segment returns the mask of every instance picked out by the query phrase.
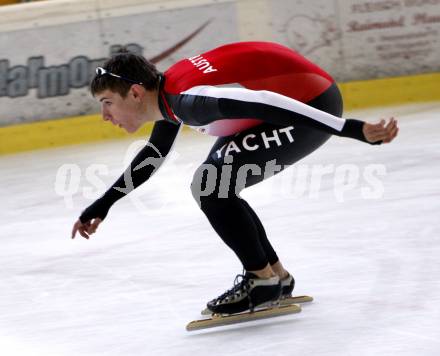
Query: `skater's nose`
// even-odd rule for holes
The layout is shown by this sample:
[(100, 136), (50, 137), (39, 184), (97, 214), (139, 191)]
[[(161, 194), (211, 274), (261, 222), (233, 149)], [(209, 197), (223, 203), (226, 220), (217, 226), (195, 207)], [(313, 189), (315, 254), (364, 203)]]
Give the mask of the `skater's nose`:
[(103, 109), (102, 112), (102, 116), (104, 121), (111, 121), (112, 119), (112, 117), (110, 113), (105, 109)]

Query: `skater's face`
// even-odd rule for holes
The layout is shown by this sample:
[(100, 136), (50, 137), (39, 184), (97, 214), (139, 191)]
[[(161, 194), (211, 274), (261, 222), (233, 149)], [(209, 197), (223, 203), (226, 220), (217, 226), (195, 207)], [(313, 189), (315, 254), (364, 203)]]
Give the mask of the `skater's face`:
[(118, 93), (106, 90), (95, 95), (95, 97), (101, 104), (101, 110), (104, 121), (109, 121), (114, 125), (124, 129), (130, 133), (137, 131), (147, 120), (148, 115), (146, 107), (145, 96), (145, 89), (139, 85), (133, 85), (130, 89), (125, 97), (123, 97)]

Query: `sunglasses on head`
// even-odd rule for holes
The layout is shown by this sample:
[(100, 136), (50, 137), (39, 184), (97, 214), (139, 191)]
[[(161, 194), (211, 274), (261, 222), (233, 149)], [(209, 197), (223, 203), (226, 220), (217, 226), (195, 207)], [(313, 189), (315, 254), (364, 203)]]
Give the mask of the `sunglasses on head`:
[(133, 80), (113, 73), (101, 67), (97, 67), (95, 71), (98, 77), (106, 74), (123, 80), (136, 84), (141, 85), (143, 85), (143, 83), (138, 81)]

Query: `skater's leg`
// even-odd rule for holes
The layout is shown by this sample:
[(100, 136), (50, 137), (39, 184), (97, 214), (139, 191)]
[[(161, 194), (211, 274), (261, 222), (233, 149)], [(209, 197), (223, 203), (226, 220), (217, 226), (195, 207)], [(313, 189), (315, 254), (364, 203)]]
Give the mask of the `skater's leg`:
[(267, 237), (266, 232), (259, 218), (255, 212), (245, 200), (241, 199), (241, 203), (246, 207), (248, 211), (251, 215), (258, 230), (259, 240), (265, 252), (268, 259), (269, 263), (264, 269), (255, 271), (248, 271), (256, 275), (261, 278), (269, 278), (274, 275), (279, 276), (282, 284), (282, 296), (290, 296), (292, 292), (295, 282), (293, 278), (289, 273), (284, 267), (278, 257)]
[(279, 259), (274, 249), (268, 239), (266, 232), (262, 223), (258, 216), (249, 204), (244, 199), (240, 199), (240, 202), (245, 209), (246, 209), (252, 218), (255, 225), (258, 231), (259, 240), (264, 250), (269, 264), (272, 265), (278, 261)]
[[(235, 253), (247, 271), (259, 271), (265, 269), (269, 263), (267, 256), (259, 238), (259, 228), (251, 214), (243, 203), (241, 198), (234, 194), (229, 194), (227, 198), (219, 198), (219, 190), (217, 186), (211, 194), (204, 196), (198, 193), (207, 189), (207, 174), (200, 169), (195, 173), (191, 188), (195, 199), (198, 200), (201, 209), (208, 219), (213, 228), (223, 240)], [(220, 177), (215, 177), (215, 181), (219, 181)]]
[(269, 276), (275, 274), (281, 278), (285, 278), (289, 273), (285, 270), (280, 261), (275, 251), (267, 237), (267, 235), (263, 225), (261, 221), (255, 212), (245, 200), (241, 199), (240, 201), (247, 210), (252, 217), (255, 224), (258, 230), (259, 240), (266, 254), (268, 260), (268, 264), (264, 270), (250, 271), (257, 275), (261, 277), (265, 276)]
[[(193, 193), (201, 208), (216, 231), (225, 242), (238, 256), (247, 270), (256, 271), (266, 268), (268, 263), (272, 265), (278, 261), (278, 257), (268, 240), (263, 227), (255, 213), (246, 202), (239, 197), (241, 189), (253, 185), (278, 172), (314, 151), (328, 139), (330, 135), (320, 131), (303, 127), (290, 127), (282, 128), (278, 126), (263, 124), (233, 136), (220, 138), (213, 147), (204, 164), (214, 167), (214, 175), (208, 180), (208, 172), (202, 167), (196, 172), (192, 186)], [(336, 115), (342, 115), (342, 103), (340, 93), (335, 86), (308, 104)], [(226, 175), (221, 173), (231, 171), (227, 188), (220, 191), (220, 185)], [(240, 173), (248, 173), (247, 167), (251, 170), (251, 175), (245, 175), (245, 184), (236, 181)], [(214, 183), (214, 188), (208, 196), (200, 193), (206, 189), (206, 185)], [(275, 164), (276, 168), (273, 173), (268, 174), (266, 165), (271, 162)], [(284, 273), (282, 268), (276, 265), (280, 273)], [(225, 162), (225, 156), (230, 159)]]
[[(276, 275), (277, 280), (268, 279), (269, 286), (275, 294), (279, 276), (285, 276), (281, 284), (283, 295), (289, 295), (294, 285), (294, 280), (289, 274), (286, 278), (286, 272), (268, 239), (260, 220), (254, 211), (239, 195), (242, 189), (258, 183), (308, 155), (328, 140), (329, 134), (307, 127), (283, 127), (267, 124), (263, 124), (232, 136), (218, 139), (205, 162), (195, 173), (192, 188), (193, 194), (199, 205), (216, 231), (223, 240), (236, 254), (247, 271), (253, 271), (262, 276)], [(208, 308), (213, 311), (223, 308), (231, 310), (246, 308), (246, 303), (238, 301), (241, 305), (235, 304), (235, 295), (249, 294), (249, 281), (254, 279), (254, 283), (263, 283), (256, 280), (251, 276), (247, 275), (240, 284), (209, 303)], [(330, 91), (317, 98), (310, 104), (339, 116), (342, 111), (339, 91), (334, 93)]]
[(258, 239), (265, 254), (268, 262), (266, 266), (262, 269), (254, 270), (248, 268), (247, 270), (255, 274), (261, 278), (268, 278), (276, 274), (281, 278), (285, 278), (288, 274), (282, 265), (276, 253), (268, 239), (266, 232), (263, 225), (261, 221), (255, 212), (245, 200), (240, 198), (238, 201), (241, 204), (245, 211), (247, 211), (253, 221), (253, 224), (247, 219), (246, 224), (252, 227), (252, 229), (255, 227), (257, 231)]
[[(192, 188), (194, 196), (213, 227), (226, 244), (234, 251), (247, 271), (257, 271), (263, 269), (269, 264), (275, 264), (279, 259), (268, 240), (261, 223), (253, 210), (241, 198), (239, 194), (242, 189), (258, 183), (270, 176), (281, 171), (287, 166), (302, 158), (317, 148), (328, 139), (329, 135), (313, 129), (301, 128), (291, 131), (293, 136), (298, 131), (298, 137), (293, 140), (291, 136), (284, 134), (287, 128), (277, 128), (272, 125), (263, 124), (232, 137), (219, 139), (204, 164), (195, 172)], [(276, 162), (276, 172), (267, 174), (267, 162)], [(271, 142), (267, 139), (271, 137), (276, 137)], [(253, 174), (247, 174), (248, 167)], [(245, 137), (252, 137), (251, 141)], [(232, 146), (234, 151), (228, 150)], [(231, 175), (224, 174), (229, 171)], [(201, 193), (207, 191), (211, 193)]]

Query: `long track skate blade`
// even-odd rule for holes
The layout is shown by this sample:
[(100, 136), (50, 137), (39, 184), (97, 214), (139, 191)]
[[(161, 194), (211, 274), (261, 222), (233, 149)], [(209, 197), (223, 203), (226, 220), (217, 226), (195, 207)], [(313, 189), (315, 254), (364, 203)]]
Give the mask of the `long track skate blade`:
[(238, 314), (234, 314), (225, 316), (217, 315), (213, 315), (207, 319), (196, 320), (189, 323), (186, 327), (186, 331), (191, 331), (210, 328), (252, 321), (255, 320), (265, 319), (275, 317), (297, 313), (301, 312), (301, 306), (296, 304), (290, 304), (292, 305), (283, 306), (272, 308), (259, 310), (254, 312), (247, 312)]
[(306, 303), (311, 302), (315, 299), (313, 297), (309, 296), (289, 296), (291, 297), (287, 297), (280, 300), (280, 305), (287, 305), (301, 303)]
[[(305, 303), (311, 302), (313, 301), (313, 297), (309, 296), (291, 296), (282, 299), (279, 301), (279, 305), (282, 306), (287, 306), (292, 304)], [(213, 313), (207, 308), (201, 312), (201, 315), (210, 315)], [(273, 303), (269, 304), (260, 306), (265, 308), (277, 305)]]

